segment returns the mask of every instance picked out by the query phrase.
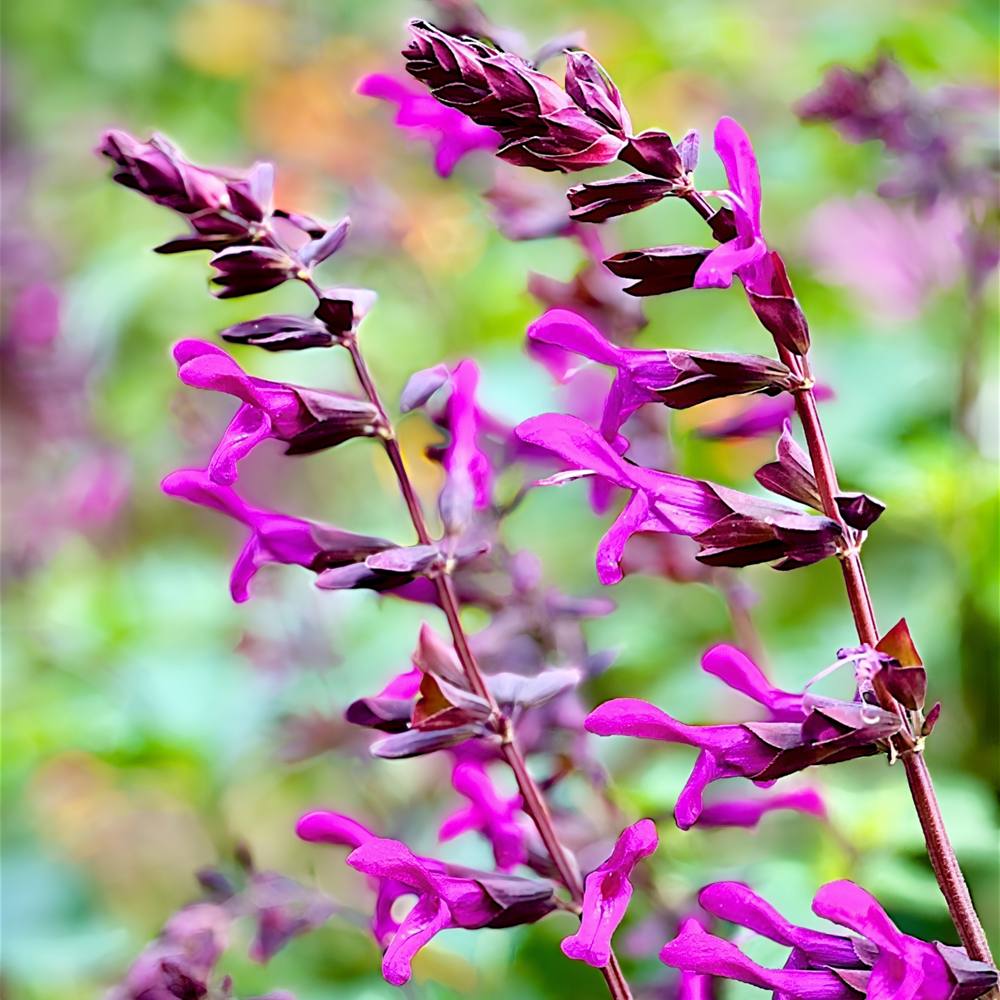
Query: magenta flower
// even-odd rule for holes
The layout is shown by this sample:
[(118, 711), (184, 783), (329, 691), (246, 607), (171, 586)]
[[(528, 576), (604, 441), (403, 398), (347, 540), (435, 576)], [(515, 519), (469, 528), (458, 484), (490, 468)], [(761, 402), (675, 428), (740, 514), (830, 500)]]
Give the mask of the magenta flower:
[(632, 493), (624, 509), (597, 547), (597, 572), (602, 583), (609, 585), (622, 580), (621, 564), (626, 543), (637, 532), (665, 532), (693, 537), (702, 546), (696, 558), (709, 565), (742, 566), (778, 560), (775, 568), (785, 570), (808, 565), (837, 552), (842, 532), (835, 522), (711, 483), (642, 468), (625, 461), (606, 441), (584, 422), (570, 415), (546, 414), (525, 421), (515, 431), (523, 441), (552, 452), (564, 461), (570, 470), (543, 481), (546, 486), (581, 477), (595, 476)]
[(307, 454), (342, 443), (355, 437), (375, 435), (378, 421), (377, 411), (370, 402), (328, 392), (273, 382), (247, 375), (227, 352), (210, 343), (197, 340), (184, 340), (175, 345), (173, 353), (178, 366), (178, 376), (186, 385), (234, 395), (243, 402), (225, 432), (210, 461), (207, 472), (216, 483), (228, 486), (237, 480), (237, 464), (262, 441), (273, 438), (287, 443), (286, 454)]
[(447, 479), (438, 500), (443, 522), (449, 532), (459, 531), (467, 522), (473, 510), (481, 510), (489, 506), (492, 498), (493, 471), (489, 458), (480, 445), (480, 436), (485, 430), (489, 418), (479, 406), (476, 399), (479, 377), (479, 367), (471, 360), (464, 360), (453, 368), (450, 375), (451, 392), (441, 420), (450, 433), (450, 440), (444, 450), (442, 460)]
[(690, 745), (700, 750), (695, 765), (675, 804), (675, 819), (680, 829), (688, 829), (698, 821), (703, 811), (703, 794), (708, 784), (728, 778), (743, 777), (758, 783), (771, 781), (814, 765), (828, 764), (880, 752), (902, 723), (899, 716), (863, 702), (849, 702), (803, 694), (795, 695), (771, 687), (753, 662), (731, 647), (716, 647), (706, 655), (703, 665), (727, 684), (768, 708), (773, 721), (723, 725), (692, 726), (681, 723), (655, 706), (639, 699), (623, 698), (603, 703), (586, 718), (585, 729), (600, 736), (622, 735)]
[(724, 116), (717, 124), (714, 137), (716, 152), (724, 166), (729, 184), (725, 199), (733, 213), (737, 236), (712, 250), (700, 265), (694, 280), (694, 288), (729, 287), (736, 275), (751, 289), (761, 277), (760, 269), (769, 252), (761, 230), (761, 182), (756, 157), (749, 138), (737, 121)]
[(701, 667), (705, 672), (718, 678), (730, 688), (739, 692), (767, 709), (769, 721), (780, 722), (800, 722), (804, 715), (802, 693), (794, 693), (774, 687), (758, 665), (746, 654), (734, 646), (722, 643), (709, 648), (701, 657)]
[(359, 845), (346, 859), (350, 866), (380, 881), (386, 880), (404, 887), (418, 898), (416, 904), (404, 918), (385, 949), (382, 966), (383, 977), (392, 985), (403, 985), (410, 980), (412, 959), (438, 932), (449, 928), (477, 929), (483, 927), (505, 927), (535, 922), (555, 908), (552, 884), (506, 875), (484, 873), (460, 869), (442, 869), (442, 863), (415, 856), (405, 844), (395, 840), (372, 838)]
[[(663, 403), (672, 408), (683, 409), (711, 399), (752, 392), (779, 393), (796, 385), (796, 379), (784, 364), (764, 357), (701, 353), (679, 350), (642, 350), (621, 348), (611, 343), (586, 319), (568, 310), (553, 308), (529, 325), (527, 335), (530, 343), (547, 345), (616, 369), (617, 373), (606, 400), (600, 428), (605, 439), (614, 446), (618, 440), (618, 430), (639, 407), (647, 403)], [(615, 450), (625, 451), (623, 442)]]
[[(361, 823), (344, 814), (323, 810), (318, 810), (302, 815), (296, 826), (296, 833), (299, 838), (308, 842), (350, 847), (352, 850), (368, 842), (380, 839)], [(376, 896), (371, 925), (372, 934), (380, 947), (384, 948), (398, 931), (400, 924), (392, 915), (394, 905), (398, 899), (412, 893), (410, 887), (394, 879), (370, 877), (368, 881)], [(445, 870), (444, 864), (426, 858), (421, 860), (428, 866), (437, 865), (441, 872)]]
[(731, 942), (715, 936), (690, 923), (682, 927), (679, 935), (664, 946), (660, 958), (667, 964), (686, 971), (749, 983), (791, 1000), (848, 1000), (862, 994), (873, 1000), (963, 1000), (980, 996), (998, 981), (996, 971), (983, 963), (969, 961), (963, 949), (922, 941), (899, 931), (873, 896), (855, 884), (845, 879), (822, 886), (813, 900), (814, 913), (859, 935), (847, 936), (799, 927), (789, 922), (767, 902), (742, 883), (724, 882), (706, 886), (699, 895), (699, 903), (712, 915), (734, 923), (791, 949), (784, 970), (770, 970), (751, 961)]
[[(262, 566), (271, 563), (302, 566), (318, 573), (330, 568), (360, 563), (363, 570), (366, 556), (394, 547), (392, 543), (383, 539), (359, 535), (289, 516), (252, 507), (236, 494), (232, 488), (217, 483), (203, 470), (182, 469), (169, 474), (161, 484), (164, 492), (192, 503), (214, 509), (245, 525), (250, 530), (250, 536), (234, 565), (230, 580), (230, 589), (234, 601), (243, 602), (248, 599), (250, 582)], [(378, 587), (381, 582), (374, 571), (368, 571), (368, 577), (356, 581), (356, 586)]]
[(561, 942), (561, 950), (569, 957), (599, 968), (608, 965), (611, 953), (611, 939), (624, 917), (633, 891), (629, 877), (640, 860), (652, 854), (658, 845), (658, 837), (653, 820), (643, 819), (624, 830), (620, 835), (610, 856), (586, 877), (580, 927), (578, 931)]
[(770, 991), (784, 1000), (857, 1000), (858, 994), (837, 973), (824, 969), (791, 969), (771, 970), (759, 965), (743, 954), (735, 944), (707, 932), (695, 921), (688, 921), (683, 926), (680, 934), (664, 946), (659, 957), (663, 963), (689, 972), (743, 982)]
[(394, 103), (398, 108), (394, 123), (413, 137), (429, 141), (435, 148), (434, 166), (440, 177), (448, 177), (462, 158), (470, 152), (480, 149), (496, 150), (501, 141), (501, 135), (494, 129), (477, 124), (460, 111), (448, 106), (429, 96), (420, 88), (386, 74), (377, 73), (364, 76), (357, 86), (357, 92), (362, 95)]
[(453, 813), (442, 822), (439, 831), (439, 840), (448, 841), (470, 830), (477, 830), (491, 843), (498, 870), (508, 871), (527, 860), (524, 831), (518, 821), (522, 805), (520, 794), (505, 799), (497, 792), (482, 762), (469, 760), (457, 763), (452, 773), (452, 783), (455, 790), (469, 801), (468, 805)]
[(636, 281), (625, 290), (637, 296), (661, 294), (688, 288), (729, 287), (736, 276), (741, 280), (757, 318), (780, 345), (797, 354), (806, 353), (809, 343), (808, 325), (795, 298), (780, 256), (768, 249), (761, 230), (761, 183), (756, 158), (748, 136), (734, 119), (724, 117), (718, 122), (715, 132), (715, 149), (724, 165), (730, 189), (719, 193), (729, 207), (708, 219), (713, 234), (721, 245), (712, 250), (684, 245), (657, 247), (617, 254), (605, 263), (615, 274)]

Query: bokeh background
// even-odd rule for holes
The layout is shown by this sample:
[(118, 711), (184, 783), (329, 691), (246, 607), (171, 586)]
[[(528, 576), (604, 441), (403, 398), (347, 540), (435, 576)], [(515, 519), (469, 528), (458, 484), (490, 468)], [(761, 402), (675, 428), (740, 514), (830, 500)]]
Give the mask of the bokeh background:
[[(432, 851), (437, 818), (454, 804), (441, 763), (372, 761), (340, 721), (344, 706), (405, 668), (424, 609), (365, 594), (324, 595), (297, 569), (265, 570), (250, 604), (232, 605), (225, 581), (239, 538), (215, 517), (164, 498), (157, 483), (172, 468), (205, 460), (228, 407), (178, 386), (168, 346), (259, 314), (264, 299), (219, 303), (207, 294), (204, 256), (158, 258), (147, 249), (175, 233), (170, 215), (110, 183), (92, 150), (103, 127), (166, 132), (197, 162), (244, 165), (259, 157), (277, 162), (281, 204), (330, 218), (351, 207), (356, 236), (332, 266), (340, 283), (373, 287), (381, 299), (363, 328), (364, 347), (390, 400), (414, 369), (467, 355), (482, 363), (487, 405), (513, 422), (554, 405), (548, 378), (522, 354), (523, 329), (540, 308), (523, 289), (529, 270), (569, 278), (581, 260), (568, 241), (509, 242), (497, 233), (481, 197), (493, 169), (487, 154), (470, 157), (447, 182), (433, 174), (427, 149), (392, 128), (388, 109), (352, 93), (363, 72), (398, 68), (406, 18), (429, 14), (417, 0), (144, 0), (21, 0), (4, 5), (4, 302), (3, 995), (31, 1000), (99, 997), (176, 908), (197, 894), (193, 870), (225, 860), (245, 841), (259, 863), (326, 890), (345, 908), (322, 929), (295, 941), (265, 969), (250, 963), (239, 936), (222, 962), (244, 997), (282, 986), (304, 1000), (393, 996), (378, 975), (378, 954), (356, 915), (364, 891), (336, 852), (297, 842), (293, 822), (309, 806), (341, 808)], [(906, 614), (945, 710), (928, 752), (952, 835), (995, 944), (1000, 945), (997, 857), (997, 354), (992, 335), (973, 366), (979, 386), (968, 435), (956, 429), (954, 406), (970, 311), (945, 222), (927, 219), (885, 244), (886, 275), (852, 266), (873, 239), (821, 214), (847, 205), (866, 217), (888, 165), (878, 144), (848, 145), (829, 127), (799, 125), (791, 106), (837, 61), (860, 67), (888, 49), (921, 86), (996, 85), (996, 6), (988, 0), (694, 2), (507, 0), (484, 8), (536, 45), (578, 27), (623, 91), (638, 125), (708, 131), (722, 112), (739, 118), (754, 137), (764, 171), (766, 230), (788, 258), (814, 333), (816, 367), (838, 395), (823, 410), (844, 484), (877, 494), (889, 507), (864, 550), (883, 628)], [(900, 773), (874, 758), (823, 773), (833, 824), (778, 813), (755, 832), (677, 832), (667, 819), (650, 872), (661, 896), (678, 904), (712, 878), (745, 878), (800, 918), (819, 883), (852, 876), (877, 894), (907, 931), (953, 940)], [(640, 694), (689, 719), (725, 719), (728, 707), (696, 665), (705, 646), (732, 637), (725, 606), (712, 588), (630, 577), (612, 593), (620, 610), (588, 627), (593, 646), (619, 650), (617, 663), (585, 693), (590, 700)], [(557, 917), (530, 929), (446, 934), (417, 962), (412, 997), (595, 996), (595, 977), (557, 952), (567, 921)], [(407, 536), (379, 451), (358, 441), (314, 458), (287, 460), (263, 449), (248, 466), (248, 491), (261, 503), (361, 530)], [(791, 688), (817, 673), (854, 637), (834, 562), (790, 575), (746, 571), (759, 600), (753, 611), (776, 679)], [(592, 557), (602, 526), (589, 512), (582, 487), (533, 494), (509, 523), (513, 541), (542, 555), (548, 580), (574, 593), (597, 593)], [(641, 345), (766, 351), (739, 292), (674, 295), (651, 303)], [(628, 815), (667, 815), (691, 760), (686, 751), (606, 742), (597, 749), (616, 775), (615, 798)], [(744, 487), (772, 445), (704, 442), (693, 434), (702, 412), (675, 421), (681, 470)], [(350, 373), (338, 351), (302, 359), (244, 351), (239, 357), (259, 375), (346, 389)], [(665, 204), (631, 217), (619, 231), (623, 249), (697, 237), (684, 206)], [(418, 415), (403, 422), (402, 438), (427, 498), (438, 474), (420, 455), (434, 434)], [(305, 308), (304, 291), (268, 292), (266, 312)], [(634, 982), (655, 983), (663, 968), (650, 959), (627, 959)], [(453, 857), (484, 864), (485, 849), (469, 836), (453, 845)], [(996, 331), (995, 286), (989, 286), (984, 329)], [(722, 178), (706, 152), (703, 176)]]

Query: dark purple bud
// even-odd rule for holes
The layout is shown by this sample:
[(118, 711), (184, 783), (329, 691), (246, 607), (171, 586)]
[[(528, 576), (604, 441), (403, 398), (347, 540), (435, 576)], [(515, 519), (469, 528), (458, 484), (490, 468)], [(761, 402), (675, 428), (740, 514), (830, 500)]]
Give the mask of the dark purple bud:
[(841, 528), (831, 519), (803, 514), (787, 514), (780, 518), (783, 523), (776, 523), (770, 519), (760, 519), (737, 512), (723, 518), (694, 538), (702, 548), (696, 556), (699, 562), (715, 566), (743, 567), (778, 560), (774, 567), (780, 571), (804, 567), (836, 554), (842, 539)]
[(617, 178), (592, 182), (571, 187), (566, 193), (572, 208), (570, 217), (579, 222), (600, 223), (612, 218), (640, 210), (658, 202), (673, 193), (675, 187), (670, 183), (637, 173)]
[(424, 406), (439, 389), (449, 381), (451, 374), (449, 368), (444, 364), (439, 364), (432, 367), (415, 372), (408, 380), (400, 396), (399, 408), (401, 413), (407, 413)]
[(733, 211), (724, 206), (714, 213), (707, 221), (713, 236), (718, 242), (723, 243), (736, 239), (738, 235)]
[(232, 246), (216, 254), (210, 263), (219, 273), (210, 280), (219, 288), (212, 293), (221, 298), (237, 297), (262, 292), (278, 286), (296, 275), (299, 269), (297, 263), (285, 252), (276, 248), (260, 246)]
[(636, 281), (623, 290), (634, 296), (658, 295), (693, 287), (695, 275), (702, 263), (711, 251), (707, 248), (679, 245), (673, 245), (619, 253), (606, 260), (605, 265), (615, 276)]
[(375, 302), (377, 294), (371, 290), (339, 287), (325, 290), (322, 294), (314, 315), (334, 338), (339, 342), (356, 328)]
[(233, 325), (221, 331), (222, 338), (228, 342), (254, 346), (273, 352), (332, 346), (338, 342), (325, 325), (314, 318), (289, 315), (271, 315)]
[(230, 196), (226, 182), (235, 179), (220, 172), (197, 167), (186, 160), (172, 144), (162, 136), (154, 135), (148, 143), (141, 142), (121, 130), (110, 130), (103, 135), (97, 151), (111, 160), (117, 168), (112, 180), (137, 191), (156, 203), (186, 215), (230, 207)]
[(459, 726), (430, 730), (413, 729), (387, 737), (372, 744), (369, 751), (373, 756), (389, 759), (411, 758), (428, 754), (488, 735), (486, 728), (479, 723), (467, 723)]
[(497, 130), (504, 141), (497, 155), (511, 163), (547, 171), (567, 172), (610, 163), (624, 141), (617, 131), (609, 131), (606, 121), (615, 117), (617, 107), (612, 86), (596, 71), (596, 78), (586, 69), (579, 78), (573, 76), (575, 89), (586, 102), (586, 111), (563, 88), (514, 53), (500, 51), (470, 38), (457, 38), (423, 21), (410, 22), (412, 40), (403, 53), (409, 73), (429, 87), (433, 96), (442, 103), (462, 111), (476, 123)]
[(581, 51), (567, 51), (566, 56), (565, 89), (574, 102), (592, 118), (610, 131), (623, 135), (631, 131), (631, 121), (617, 88), (597, 61), (588, 53)]
[(859, 530), (867, 530), (885, 511), (885, 505), (880, 501), (863, 493), (853, 492), (840, 494), (835, 498), (842, 517), (847, 524)]
[(298, 251), (297, 255), (302, 265), (308, 268), (323, 262), (338, 250), (344, 243), (348, 235), (350, 227), (350, 217), (344, 217), (319, 237), (313, 239)]
[(673, 182), (684, 182), (686, 169), (681, 155), (668, 134), (659, 130), (649, 130), (629, 138), (624, 147), (619, 151), (618, 158), (645, 174)]
[(794, 295), (781, 256), (772, 251), (769, 255), (770, 267), (769, 292), (763, 293), (755, 286), (755, 290), (746, 287), (748, 299), (759, 321), (774, 338), (777, 344), (798, 355), (805, 355), (809, 349), (810, 341), (807, 321)]

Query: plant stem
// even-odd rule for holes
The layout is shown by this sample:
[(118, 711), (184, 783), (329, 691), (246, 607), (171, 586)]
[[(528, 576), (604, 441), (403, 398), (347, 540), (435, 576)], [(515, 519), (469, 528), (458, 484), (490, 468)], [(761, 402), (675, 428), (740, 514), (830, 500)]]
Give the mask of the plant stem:
[[(460, 604), (450, 575), (442, 573), (434, 577), (441, 607), (447, 619), (456, 652), (473, 691), (487, 702), (494, 717), (500, 721), (502, 736), (501, 754), (513, 773), (522, 798), (524, 811), (532, 820), (566, 888), (576, 904), (583, 900), (583, 887), (576, 863), (559, 839), (548, 804), (529, 770), (523, 754), (516, 742), (509, 720), (505, 718), (487, 684), (470, 645), (460, 617)], [(384, 430), (383, 444), (395, 473), (415, 531), (421, 544), (429, 544), (431, 539), (422, 506), (407, 472), (392, 425), (355, 337), (351, 337), (346, 343), (359, 381), (365, 394), (376, 410)], [(632, 1000), (632, 995), (613, 951), (610, 961), (601, 971), (613, 1000)]]
[[(911, 795), (923, 833), (930, 862), (960, 938), (970, 958), (993, 964), (990, 948), (945, 826), (927, 764), (919, 747), (907, 746), (901, 756)], [(809, 389), (796, 394), (796, 409), (805, 432), (814, 469), (827, 516), (839, 520), (839, 513), (832, 499), (838, 491), (835, 471), (822, 429), (813, 392)], [(853, 548), (840, 560), (844, 580), (858, 636), (861, 641), (872, 646), (877, 644), (879, 637), (866, 578), (859, 552)], [(899, 707), (883, 686), (875, 685), (882, 707), (898, 713)]]
[[(930, 862), (960, 939), (970, 958), (994, 965), (987, 939), (947, 832), (921, 746), (908, 733), (908, 724), (904, 729), (901, 757), (915, 809), (922, 829)], [(809, 387), (794, 393), (796, 411), (804, 431), (824, 513), (844, 528), (846, 537), (851, 537), (834, 499), (839, 492), (835, 467), (820, 420), (807, 358), (798, 358), (779, 345), (778, 352), (782, 362), (805, 378)], [(879, 632), (858, 545), (852, 545), (840, 558), (843, 577), (859, 641), (872, 646), (879, 641)], [(712, 215), (712, 208), (699, 192), (690, 192), (685, 199), (706, 222)], [(876, 678), (875, 691), (883, 708), (904, 715), (900, 707), (885, 688)]]

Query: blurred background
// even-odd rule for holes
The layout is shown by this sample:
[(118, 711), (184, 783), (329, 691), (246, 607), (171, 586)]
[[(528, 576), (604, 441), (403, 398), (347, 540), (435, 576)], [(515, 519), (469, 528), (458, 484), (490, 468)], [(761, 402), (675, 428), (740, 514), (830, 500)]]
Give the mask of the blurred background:
[[(157, 484), (170, 469), (204, 462), (231, 405), (178, 386), (168, 348), (181, 336), (207, 337), (234, 321), (307, 307), (305, 290), (281, 287), (259, 300), (213, 301), (204, 256), (158, 257), (148, 249), (176, 233), (176, 219), (110, 182), (92, 150), (104, 127), (165, 132), (196, 162), (244, 166), (261, 157), (277, 163), (279, 204), (332, 219), (350, 209), (355, 235), (330, 267), (338, 284), (375, 288), (380, 300), (363, 327), (364, 348), (390, 401), (413, 370), (470, 355), (483, 366), (486, 405), (511, 423), (555, 406), (548, 376), (522, 353), (524, 329), (541, 308), (524, 289), (530, 270), (567, 280), (582, 261), (570, 240), (508, 241), (498, 233), (482, 196), (495, 170), (488, 153), (470, 155), (448, 181), (434, 174), (428, 149), (392, 127), (389, 107), (353, 94), (361, 74), (399, 68), (406, 18), (434, 14), (418, 0), (144, 0), (20, 0), (3, 10), (3, 385), (3, 992), (12, 998), (66, 1000), (102, 996), (176, 908), (198, 895), (194, 870), (228, 861), (241, 842), (262, 866), (324, 888), (343, 908), (322, 928), (292, 942), (265, 968), (250, 962), (239, 934), (221, 963), (245, 997), (283, 986), (302, 1000), (391, 997), (359, 913), (365, 892), (337, 850), (300, 844), (292, 829), (302, 810), (321, 805), (357, 815), (431, 853), (438, 818), (455, 805), (439, 761), (375, 762), (341, 719), (344, 707), (407, 667), (419, 621), (436, 611), (363, 593), (323, 594), (296, 568), (265, 569), (249, 604), (233, 605), (226, 582), (240, 534), (215, 517), (164, 498)], [(893, 171), (880, 144), (849, 145), (829, 126), (799, 124), (792, 107), (835, 62), (861, 68), (890, 51), (920, 87), (996, 87), (996, 9), (990, 0), (696, 2), (508, 0), (483, 4), (493, 21), (522, 33), (527, 51), (577, 28), (621, 88), (637, 126), (709, 132), (721, 113), (736, 116), (754, 137), (765, 182), (765, 230), (784, 254), (813, 329), (815, 368), (836, 393), (823, 412), (844, 485), (878, 495), (889, 507), (864, 549), (882, 628), (906, 615), (945, 711), (927, 751), (952, 835), (994, 943), (1000, 945), (997, 856), (998, 609), (997, 344), (993, 278), (973, 316), (951, 219), (879, 200), (875, 189)], [(874, 758), (821, 773), (833, 821), (776, 813), (753, 832), (678, 832), (666, 817), (649, 871), (660, 897), (681, 906), (694, 888), (717, 878), (744, 878), (799, 918), (822, 881), (851, 876), (877, 894), (904, 930), (953, 942), (953, 932), (928, 867), (902, 774)], [(616, 664), (583, 693), (589, 703), (622, 694), (643, 696), (694, 722), (734, 718), (696, 663), (708, 644), (733, 638), (725, 605), (714, 588), (633, 576), (611, 592), (619, 611), (587, 626), (592, 646), (618, 650)], [(419, 959), (408, 995), (422, 998), (593, 995), (596, 977), (557, 952), (568, 920), (556, 917), (533, 928), (444, 935)], [(295, 461), (262, 447), (246, 467), (246, 492), (261, 504), (366, 532), (408, 537), (380, 452), (364, 441)], [(782, 687), (802, 686), (854, 638), (834, 561), (790, 575), (746, 570), (770, 670)], [(533, 493), (509, 522), (512, 543), (540, 554), (548, 580), (573, 594), (597, 594), (592, 552), (604, 525), (589, 512), (583, 487)], [(669, 295), (651, 302), (640, 345), (767, 351), (740, 293)], [(595, 749), (615, 775), (614, 797), (625, 814), (667, 816), (692, 759), (684, 750), (605, 741)], [(704, 441), (695, 428), (725, 410), (696, 410), (674, 420), (679, 470), (745, 488), (773, 442)], [(240, 362), (264, 377), (351, 389), (345, 357), (335, 350), (304, 358), (239, 350)], [(683, 206), (665, 203), (629, 218), (617, 231), (618, 249), (703, 239)], [(436, 434), (416, 415), (400, 431), (421, 488), (432, 503), (438, 471), (420, 455)], [(633, 982), (655, 985), (665, 973), (653, 957), (665, 934), (626, 959)], [(485, 848), (468, 836), (449, 848), (458, 861), (486, 864)], [(706, 147), (700, 186), (720, 185), (723, 176)], [(642, 924), (640, 892), (628, 927)]]

